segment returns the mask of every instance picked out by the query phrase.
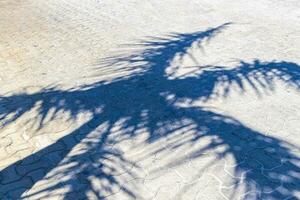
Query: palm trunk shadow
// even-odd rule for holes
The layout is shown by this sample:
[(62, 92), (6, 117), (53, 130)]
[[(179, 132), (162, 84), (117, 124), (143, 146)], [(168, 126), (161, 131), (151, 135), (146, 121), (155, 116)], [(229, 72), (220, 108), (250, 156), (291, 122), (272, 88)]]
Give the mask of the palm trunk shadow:
[[(31, 155), (23, 159), (12, 164), (6, 168), (2, 169), (0, 175), (1, 188), (0, 189), (0, 196), (4, 197), (8, 196), (14, 199), (21, 199), (24, 192), (33, 187), (34, 184), (41, 180), (52, 170), (59, 165), (59, 164), (73, 148), (98, 126), (104, 121), (100, 117), (95, 117), (90, 120), (69, 134), (61, 138), (54, 143)], [(20, 186), (16, 190), (16, 182)], [(104, 143), (105, 141), (99, 141)], [(56, 188), (52, 188), (53, 190)]]

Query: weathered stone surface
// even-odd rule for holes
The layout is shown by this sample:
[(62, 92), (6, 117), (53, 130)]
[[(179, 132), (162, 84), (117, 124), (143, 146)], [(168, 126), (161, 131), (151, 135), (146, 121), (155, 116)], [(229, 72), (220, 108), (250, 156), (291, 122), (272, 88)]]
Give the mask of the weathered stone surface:
[(0, 199), (108, 199), (217, 199), (300, 199), (300, 87), (300, 2), (296, 0), (265, 0), (257, 1), (221, 0), (163, 0), (140, 1), (76, 0), (0, 0)]

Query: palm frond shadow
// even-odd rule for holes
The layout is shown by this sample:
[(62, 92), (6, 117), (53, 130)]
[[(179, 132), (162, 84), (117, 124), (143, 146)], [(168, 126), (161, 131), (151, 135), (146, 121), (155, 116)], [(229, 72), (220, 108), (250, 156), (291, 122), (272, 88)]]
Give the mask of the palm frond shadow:
[[(80, 113), (89, 112), (92, 116), (90, 120), (72, 132), (58, 140), (53, 144), (18, 161), (1, 170), (0, 175), (0, 194), (5, 197), (17, 199), (44, 194), (48, 194), (63, 187), (67, 187), (69, 192), (64, 195), (64, 199), (78, 198), (87, 199), (90, 192), (99, 199), (119, 191), (133, 198), (141, 198), (135, 186), (126, 184), (130, 179), (124, 180), (118, 176), (122, 172), (127, 172), (132, 179), (136, 177), (132, 168), (139, 168), (136, 164), (127, 160), (122, 151), (114, 148), (114, 144), (129, 138), (134, 139), (139, 133), (140, 128), (147, 129), (147, 135), (145, 143), (153, 143), (172, 135), (174, 131), (164, 126), (187, 119), (191, 120), (195, 123), (194, 138), (181, 142), (170, 144), (170, 148), (177, 148), (181, 146), (195, 144), (204, 137), (215, 136), (219, 138), (218, 142), (212, 142), (203, 149), (199, 149), (187, 157), (191, 159), (198, 158), (206, 151), (212, 151), (220, 145), (225, 145), (227, 149), (217, 155), (216, 160), (229, 154), (235, 158), (237, 164), (235, 169), (236, 177), (243, 174), (243, 183), (237, 181), (232, 185), (243, 185), (247, 188), (244, 198), (265, 199), (276, 199), (295, 198), (300, 186), (300, 177), (299, 158), (292, 153), (285, 142), (256, 131), (244, 125), (237, 120), (211, 111), (204, 107), (179, 107), (176, 103), (182, 99), (197, 100), (207, 100), (214, 98), (227, 96), (230, 92), (233, 85), (237, 85), (241, 92), (246, 92), (248, 86), (258, 93), (274, 89), (274, 81), (279, 79), (290, 86), (298, 90), (300, 86), (300, 66), (295, 63), (283, 61), (262, 62), (258, 60), (248, 63), (241, 61), (239, 66), (230, 69), (222, 66), (212, 66), (204, 68), (198, 76), (173, 79), (169, 79), (165, 71), (175, 57), (189, 54), (189, 49), (195, 45), (201, 46), (203, 42), (211, 39), (231, 24), (227, 23), (218, 27), (209, 29), (205, 31), (186, 34), (174, 33), (164, 38), (150, 38), (133, 46), (141, 48), (133, 53), (107, 58), (102, 64), (109, 66), (124, 65), (135, 66), (141, 70), (130, 75), (110, 82), (100, 82), (74, 89), (62, 90), (55, 88), (47, 88), (39, 92), (32, 94), (23, 93), (0, 97), (1, 110), (0, 115), (3, 128), (38, 106), (38, 114), (36, 121), (41, 129), (51, 114), (50, 120), (60, 111), (68, 112), (71, 120), (75, 120)], [(67, 177), (57, 184), (27, 195), (26, 191), (31, 189), (37, 182), (52, 176)], [(118, 137), (111, 137), (112, 129), (119, 120), (123, 120), (122, 131)], [(71, 151), (79, 144), (85, 145), (78, 154), (70, 156)], [(220, 83), (224, 86), (222, 92), (215, 92)], [(99, 179), (96, 189), (90, 178)], [(170, 167), (181, 163), (178, 162), (170, 163)], [(55, 169), (65, 166), (62, 171)], [(16, 183), (21, 186), (16, 190)], [(166, 95), (173, 96), (170, 100)]]

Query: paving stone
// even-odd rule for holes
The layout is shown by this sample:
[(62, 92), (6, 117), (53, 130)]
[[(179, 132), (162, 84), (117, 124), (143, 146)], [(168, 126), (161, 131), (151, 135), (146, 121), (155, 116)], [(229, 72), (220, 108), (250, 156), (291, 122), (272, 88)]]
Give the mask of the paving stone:
[(0, 200), (23, 199), (85, 199), (211, 199), (300, 199), (300, 140), (298, 135), (300, 111), (300, 60), (299, 51), (300, 45), (299, 0), (264, 0), (258, 1), (216, 0), (190, 1), (178, 0), (152, 1), (58, 0), (45, 1), (27, 0), (0, 0), (0, 173)]

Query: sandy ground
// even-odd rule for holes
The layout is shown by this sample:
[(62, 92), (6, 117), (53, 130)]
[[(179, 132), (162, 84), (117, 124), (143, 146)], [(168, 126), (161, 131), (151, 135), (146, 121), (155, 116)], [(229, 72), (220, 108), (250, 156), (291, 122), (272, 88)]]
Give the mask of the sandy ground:
[(263, 0), (259, 1), (233, 0), (163, 0), (126, 1), (90, 0), (0, 0), (0, 147), (0, 199), (202, 199), (300, 199), (300, 76), (300, 0)]

